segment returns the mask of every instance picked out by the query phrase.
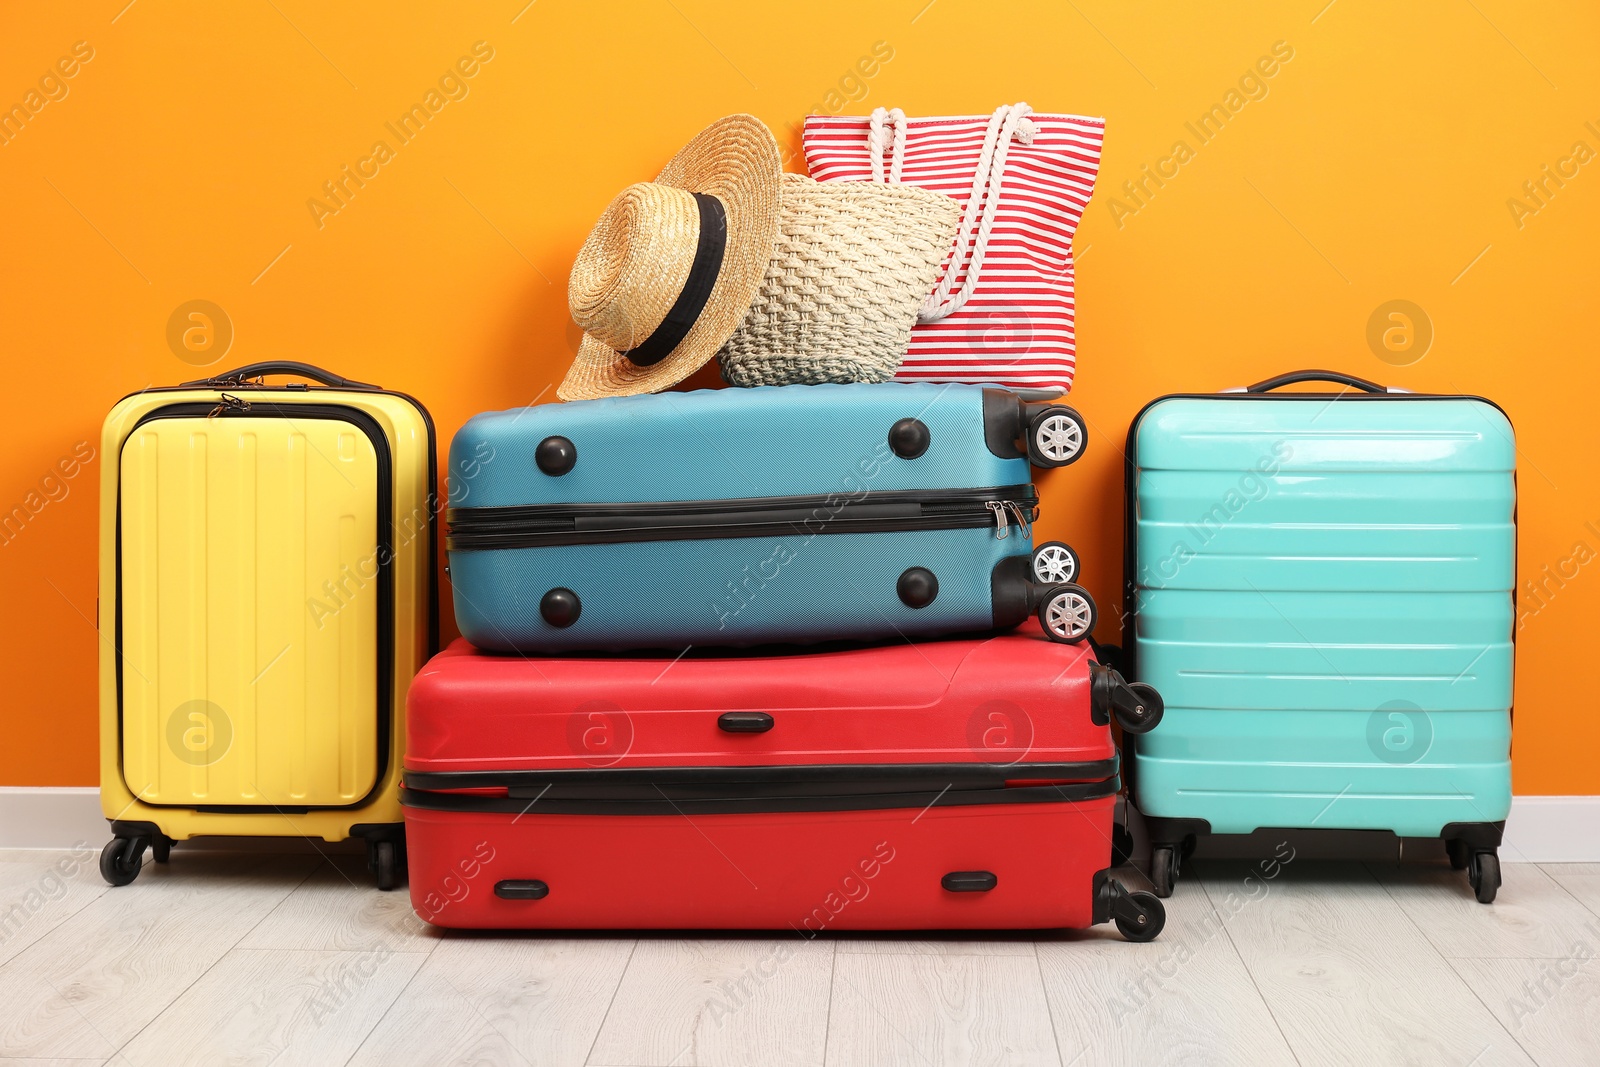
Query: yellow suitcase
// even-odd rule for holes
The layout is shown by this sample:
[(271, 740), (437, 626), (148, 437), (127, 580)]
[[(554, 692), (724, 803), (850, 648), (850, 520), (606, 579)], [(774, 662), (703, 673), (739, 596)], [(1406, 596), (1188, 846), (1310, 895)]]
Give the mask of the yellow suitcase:
[[(146, 851), (164, 863), (174, 842), (204, 835), (363, 837), (378, 887), (392, 888), (403, 865), (403, 830), (399, 794), (407, 684), (437, 645), (435, 437), (430, 417), (418, 401), (297, 362), (279, 361), (248, 365), (215, 378), (136, 393), (114, 406), (102, 429), (100, 600), (101, 803), (114, 837), (101, 854), (101, 874), (115, 886), (136, 878)], [(267, 375), (289, 375), (314, 381), (267, 384)]]

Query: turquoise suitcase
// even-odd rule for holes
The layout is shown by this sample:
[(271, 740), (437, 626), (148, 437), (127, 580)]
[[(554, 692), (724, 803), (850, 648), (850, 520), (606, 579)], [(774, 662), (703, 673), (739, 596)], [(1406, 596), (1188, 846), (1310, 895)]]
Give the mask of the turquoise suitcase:
[[(1129, 674), (1156, 687), (1166, 702), (1161, 730), (1135, 739), (1133, 794), (1150, 830), (1152, 877), (1159, 895), (1168, 895), (1198, 834), (1244, 834), (1268, 827), (1388, 831), (1400, 837), (1444, 838), (1453, 864), (1466, 870), (1478, 900), (1490, 903), (1500, 882), (1497, 852), (1511, 799), (1510, 754), (1515, 572), (1515, 448), (1511, 423), (1495, 404), (1476, 397), (1412, 394), (1326, 371), (1302, 371), (1222, 394), (1163, 396), (1135, 418), (1128, 439), (1125, 597), (1131, 620)], [(1308, 380), (1334, 382), (1337, 392), (1273, 392)]]

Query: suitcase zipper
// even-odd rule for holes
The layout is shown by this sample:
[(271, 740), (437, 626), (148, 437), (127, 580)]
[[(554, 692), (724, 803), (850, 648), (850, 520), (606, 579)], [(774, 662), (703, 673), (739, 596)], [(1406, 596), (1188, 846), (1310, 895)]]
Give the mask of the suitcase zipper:
[(1008, 522), (1006, 511), (1006, 503), (1002, 501), (986, 501), (985, 506), (992, 512), (996, 527), (996, 540), (1003, 540), (1007, 538), (1009, 533)]
[(1035, 509), (1030, 502), (1029, 510), (1025, 513), (1021, 504), (1012, 500), (986, 501), (985, 506), (992, 512), (997, 529), (996, 540), (1004, 540), (1009, 536), (1010, 524), (1007, 517), (1008, 512), (1015, 516), (1015, 524), (1021, 537), (1031, 537), (1031, 522)]
[[(224, 814), (292, 814), (312, 811), (364, 809), (384, 790), (389, 776), (394, 631), (394, 571), (393, 458), (387, 436), (375, 418), (360, 409), (336, 403), (290, 404), (245, 400), (222, 392), (217, 403), (181, 402), (160, 406), (141, 416), (123, 440), (123, 447), (140, 427), (151, 421), (176, 418), (272, 417), (339, 420), (355, 426), (372, 442), (376, 460), (377, 520), (375, 557), (379, 562), (376, 578), (378, 595), (376, 668), (377, 763), (373, 785), (366, 795), (352, 803), (287, 808), (273, 805), (245, 804), (145, 804), (154, 808), (177, 808), (200, 812)], [(117, 599), (114, 606), (119, 763), (124, 741), (122, 734), (123, 678), (121, 592), (122, 588), (120, 486), (116, 506)]]
[(564, 546), (568, 545), (754, 537), (776, 534), (866, 533), (995, 528), (997, 539), (1006, 539), (1013, 524), (1025, 531), (1036, 514), (1038, 496), (1032, 484), (971, 489), (875, 491), (844, 498), (842, 494), (694, 501), (531, 505), (450, 509), (447, 547), (453, 551)]

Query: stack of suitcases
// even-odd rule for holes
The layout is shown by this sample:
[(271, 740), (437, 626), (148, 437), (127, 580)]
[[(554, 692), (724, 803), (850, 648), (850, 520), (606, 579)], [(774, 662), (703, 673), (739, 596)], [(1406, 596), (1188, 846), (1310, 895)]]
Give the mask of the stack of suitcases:
[[(1080, 205), (1061, 196), (1091, 189), (1100, 124), (1013, 107), (957, 123), (964, 158), (947, 193), (922, 176), (916, 148), (927, 135), (886, 111), (833, 138), (834, 170), (854, 158), (861, 173), (782, 174), (772, 134), (751, 116), (729, 116), (700, 133), (654, 180), (620, 193), (589, 236), (569, 277), (569, 308), (586, 335), (558, 394), (569, 403), (485, 414), (468, 421), (452, 443), (448, 557), (460, 641), (423, 669), (410, 690), (404, 796), (413, 902), (429, 922), (466, 927), (989, 928), (1083, 927), (1112, 920), (1132, 940), (1155, 938), (1165, 918), (1159, 900), (1111, 878), (1120, 771), (1112, 723), (1131, 733), (1157, 725), (1160, 698), (1097, 662), (1090, 640), (1097, 614), (1070, 546), (1031, 544), (1038, 503), (1031, 467), (1063, 467), (1083, 455), (1087, 426), (1059, 397), (1071, 383), (1070, 235)], [(1057, 279), (1040, 290), (1066, 327), (1034, 357), (983, 351), (971, 332), (1027, 317), (1011, 268), (1026, 265), (1034, 186), (1072, 218), (1045, 239)], [(716, 355), (733, 389), (667, 392)]]
[(994, 387), (884, 384), (707, 391), (598, 400), (479, 415), (454, 438), (451, 469), (479, 461), (467, 500), (448, 514), (450, 575), (463, 639), (429, 663), (411, 687), (404, 791), (413, 897), (420, 914), (439, 925), (504, 927), (965, 928), (1081, 927), (1110, 920), (1136, 940), (1154, 937), (1163, 922), (1159, 902), (1110, 878), (1119, 764), (1110, 724), (1145, 731), (1160, 719), (1159, 698), (1097, 662), (1089, 641), (1093, 603), (1028, 536), (1038, 500), (1031, 482), (1029, 429), (1072, 410)]
[[(1026, 929), (1114, 924), (1131, 941), (1155, 938), (1184, 859), (1203, 835), (1335, 828), (1441, 840), (1481, 903), (1494, 901), (1510, 786), (1516, 498), (1514, 433), (1503, 411), (1481, 398), (1407, 393), (1333, 371), (1300, 371), (1225, 393), (1161, 396), (1135, 417), (1125, 448), (1124, 658), (1102, 654), (1077, 552), (1058, 540), (1034, 546), (1035, 470), (1066, 467), (1085, 454), (1086, 421), (1061, 399), (1074, 378), (1071, 234), (1093, 187), (1103, 123), (1013, 105), (983, 117), (807, 120), (808, 177), (783, 173), (772, 134), (750, 115), (713, 123), (659, 173), (615, 198), (573, 265), (568, 302), (584, 337), (555, 404), (479, 414), (455, 434), (448, 459), (447, 561), (460, 640), (439, 651), (434, 426), (417, 400), (297, 362), (273, 361), (123, 398), (101, 436), (101, 798), (113, 831), (100, 870), (116, 886), (194, 835), (362, 837), (381, 889), (408, 873), (416, 912), (438, 926), (507, 928)], [(1111, 873), (1132, 851), (1126, 811), (1143, 813), (1154, 893), (1127, 890)], [(668, 392), (716, 357), (733, 389)]]

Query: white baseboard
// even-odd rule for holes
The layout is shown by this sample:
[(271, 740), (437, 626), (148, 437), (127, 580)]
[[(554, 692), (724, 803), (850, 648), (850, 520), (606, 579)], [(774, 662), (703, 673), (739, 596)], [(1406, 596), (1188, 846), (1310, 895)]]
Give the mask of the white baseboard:
[(26, 787), (0, 786), (0, 849), (70, 849), (84, 843), (98, 848), (109, 836), (109, 825), (102, 812), (97, 787)]
[[(0, 787), (0, 849), (69, 849), (82, 842), (96, 846), (109, 837), (109, 828), (100, 808), (98, 790), (93, 787)], [(1516, 796), (1508, 823), (1501, 857), (1507, 862), (1600, 862), (1600, 796)]]
[(1501, 853), (1502, 859), (1508, 861), (1555, 862), (1600, 862), (1600, 796), (1515, 796)]

